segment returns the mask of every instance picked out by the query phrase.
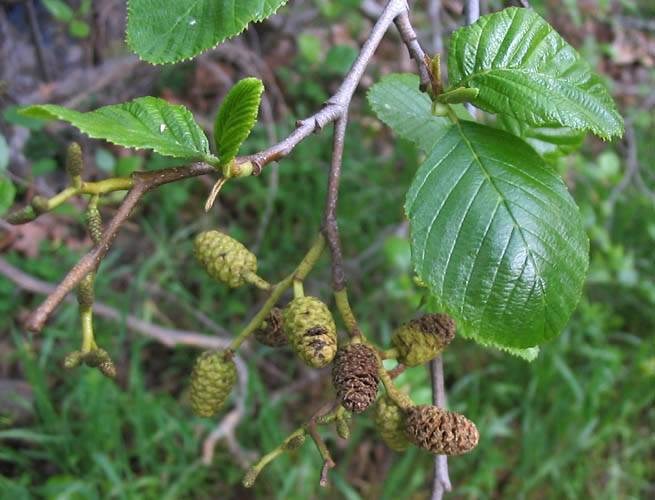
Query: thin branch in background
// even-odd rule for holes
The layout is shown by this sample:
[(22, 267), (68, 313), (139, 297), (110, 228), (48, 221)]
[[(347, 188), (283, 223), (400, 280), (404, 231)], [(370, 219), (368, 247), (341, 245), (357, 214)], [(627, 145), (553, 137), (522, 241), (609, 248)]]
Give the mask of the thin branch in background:
[[(167, 346), (183, 345), (211, 349), (226, 349), (229, 345), (230, 339), (206, 335), (199, 332), (174, 329), (164, 327), (147, 322), (129, 314), (124, 314), (113, 308), (102, 303), (95, 302), (93, 308), (94, 314), (104, 318), (123, 323), (129, 328), (143, 335), (154, 339)], [(54, 285), (40, 280), (16, 268), (0, 256), (0, 275), (4, 276), (22, 289), (29, 292), (46, 295), (52, 294), (56, 288)], [(69, 297), (67, 301), (74, 303), (73, 297)]]
[(180, 300), (179, 296), (172, 292), (164, 289), (158, 285), (151, 283), (144, 283), (143, 286), (144, 291), (148, 292), (153, 296), (162, 298), (171, 304), (175, 304), (181, 307), (184, 307), (185, 311), (196, 319), (201, 325), (214, 334), (224, 337), (231, 337), (232, 333), (225, 328), (217, 324), (203, 312), (192, 305), (180, 304)]
[(417, 65), (421, 84), (421, 89), (425, 91), (430, 88), (432, 84), (429, 71), (425, 63), (426, 56), (417, 39), (416, 33), (410, 22), (408, 11), (403, 11), (395, 20), (394, 22), (403, 41), (407, 47), (411, 56), (415, 61)]
[[(256, 254), (261, 246), (263, 240), (272, 218), (275, 204), (279, 188), (279, 165), (272, 165), (269, 175), (269, 179), (265, 209), (260, 222), (252, 251)], [(268, 138), (270, 143), (274, 143), (278, 141), (270, 100), (265, 97), (262, 99), (261, 112)]]
[(614, 207), (619, 197), (631, 183), (639, 175), (638, 147), (637, 145), (634, 127), (631, 121), (626, 120), (625, 125), (625, 138), (624, 142), (625, 146), (627, 169), (622, 179), (611, 192), (607, 199), (607, 213), (610, 214), (605, 225), (608, 230), (612, 227), (614, 216)]
[(25, 2), (26, 6), (26, 10), (32, 38), (39, 67), (43, 80), (47, 82), (51, 81), (51, 76), (43, 45), (43, 41), (36, 11), (33, 0), (28, 0)]
[(325, 404), (312, 416), (307, 426), (307, 431), (312, 438), (320, 454), (324, 461), (321, 472), (319, 482), (320, 486), (325, 487), (328, 485), (328, 475), (329, 471), (336, 466), (328, 448), (318, 431), (317, 425), (320, 418), (330, 413), (339, 405), (338, 401), (334, 401)]
[(364, 15), (370, 19), (375, 20), (380, 16), (384, 8), (378, 4), (375, 0), (364, 0), (360, 5), (360, 10)]
[(480, 16), (480, 4), (479, 0), (466, 0), (465, 11), (465, 21), (467, 25), (472, 24), (478, 20)]
[(443, 51), (443, 24), (441, 18), (442, 3), (441, 0), (429, 0), (428, 5), (428, 15), (432, 31), (431, 41), (433, 52), (441, 54)]
[[(431, 499), (434, 500), (441, 500), (445, 492), (451, 491), (452, 487), (449, 476), (447, 455), (436, 455), (434, 460)], [(446, 408), (446, 395), (444, 382), (443, 361), (442, 357), (439, 356), (430, 362), (430, 366), (433, 404), (438, 407), (442, 408)]]
[[(475, 22), (479, 19), (480, 15), (480, 7), (479, 0), (466, 0), (465, 11), (465, 20), (467, 25)], [(477, 109), (470, 103), (466, 103), (466, 108), (473, 118), (474, 120), (477, 115)]]

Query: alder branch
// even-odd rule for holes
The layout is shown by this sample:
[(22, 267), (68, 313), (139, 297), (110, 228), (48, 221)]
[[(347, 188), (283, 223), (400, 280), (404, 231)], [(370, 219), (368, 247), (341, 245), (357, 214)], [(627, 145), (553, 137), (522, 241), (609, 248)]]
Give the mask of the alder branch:
[(345, 288), (346, 283), (340, 237), (337, 216), (337, 207), (344, 148), (347, 120), (346, 115), (337, 120), (334, 127), (333, 147), (330, 174), (329, 175), (327, 197), (324, 215), (324, 231), (327, 242), (330, 249), (332, 261), (332, 282), (333, 290), (337, 292)]
[[(411, 53), (415, 55), (422, 75), (427, 74), (424, 61), (420, 60), (421, 49), (416, 39), (407, 14), (408, 10), (406, 0), (389, 0), (371, 31), (357, 58), (338, 90), (322, 109), (310, 117), (298, 122), (297, 128), (285, 139), (263, 151), (248, 156), (238, 157), (237, 163), (253, 162), (255, 176), (259, 174), (264, 166), (288, 155), (303, 140), (315, 131), (320, 130), (328, 123), (343, 119), (341, 127), (345, 127), (349, 105), (356, 89), (375, 51), (387, 30), (397, 17), (400, 16), (398, 25), (402, 30), (401, 34)], [(133, 174), (134, 184), (104, 232), (101, 241), (72, 268), (63, 280), (38, 308), (28, 318), (25, 326), (29, 331), (40, 332), (53, 311), (86, 274), (96, 270), (107, 253), (117, 235), (120, 228), (126, 221), (142, 197), (151, 190), (164, 184), (215, 172), (212, 166), (202, 163), (195, 163), (189, 166), (166, 169), (154, 172), (141, 172)], [(337, 278), (339, 265), (337, 260)]]
[(253, 486), (262, 470), (269, 464), (285, 452), (294, 450), (303, 445), (305, 441), (305, 437), (308, 435), (312, 438), (324, 462), (321, 471), (319, 484), (324, 487), (328, 484), (328, 471), (336, 466), (327, 446), (317, 430), (317, 425), (326, 425), (335, 421), (340, 410), (340, 406), (338, 401), (334, 401), (322, 405), (312, 416), (307, 422), (299, 427), (285, 438), (278, 446), (268, 453), (263, 456), (249, 468), (244, 477), (242, 483), (247, 489)]
[(429, 71), (426, 65), (426, 56), (417, 38), (416, 33), (411, 24), (408, 11), (404, 11), (394, 21), (402, 40), (408, 48), (410, 55), (415, 61), (417, 65), (421, 84), (420, 85), (421, 91), (427, 91), (431, 86), (431, 80)]
[(239, 159), (237, 163), (251, 161), (254, 166), (254, 175), (258, 174), (265, 165), (289, 155), (297, 145), (314, 132), (322, 129), (328, 124), (342, 118), (347, 118), (347, 112), (354, 93), (373, 55), (384, 35), (395, 18), (408, 10), (406, 0), (389, 0), (362, 47), (358, 56), (335, 94), (330, 98), (322, 109), (313, 115), (297, 122), (297, 127), (287, 138), (263, 151)]
[(116, 213), (103, 232), (102, 237), (98, 244), (77, 263), (46, 299), (28, 318), (25, 325), (28, 330), (35, 332), (40, 332), (51, 314), (67, 295), (81, 280), (88, 273), (96, 270), (109, 250), (121, 227), (125, 223), (140, 200), (147, 192), (161, 185), (191, 177), (205, 174), (214, 171), (212, 166), (202, 163), (198, 163), (185, 167), (179, 167), (150, 172), (140, 172), (133, 174), (134, 185), (129, 191)]

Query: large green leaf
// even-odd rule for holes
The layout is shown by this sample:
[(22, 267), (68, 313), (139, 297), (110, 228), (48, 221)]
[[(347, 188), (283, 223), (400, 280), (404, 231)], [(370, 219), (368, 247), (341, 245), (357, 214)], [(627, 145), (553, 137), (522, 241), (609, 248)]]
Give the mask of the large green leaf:
[(412, 74), (392, 74), (384, 77), (369, 90), (367, 97), (370, 104), (377, 116), (401, 137), (413, 142), (424, 151), (429, 152), (444, 134), (449, 130), (451, 123), (448, 118), (433, 116), (432, 111), (432, 104), (428, 95), (419, 90), (419, 77)]
[(181, 105), (173, 105), (162, 99), (151, 97), (142, 97), (126, 103), (106, 106), (93, 111), (83, 113), (55, 105), (36, 105), (23, 108), (22, 114), (32, 117), (46, 119), (60, 119), (70, 123), (92, 138), (103, 139), (118, 145), (140, 149), (151, 149), (163, 155), (194, 160), (215, 161), (209, 152), (208, 140), (188, 109)]
[(256, 122), (264, 86), (261, 80), (252, 77), (240, 80), (230, 90), (224, 99), (216, 116), (214, 128), (214, 136), (219, 158), (220, 165), (225, 165), (235, 158), (241, 145), (250, 134)]
[(452, 34), (448, 64), (451, 89), (462, 87), (479, 89), (479, 94), (471, 101), (477, 106), (489, 112), (507, 114), (530, 125), (538, 127), (560, 126), (580, 130), (589, 130), (605, 139), (623, 134), (623, 121), (601, 79), (593, 73), (589, 65), (550, 25), (531, 9), (510, 8), (481, 18), (475, 23)]
[(250, 22), (263, 20), (277, 11), (288, 0), (128, 0), (127, 43), (143, 59), (152, 63), (171, 63), (191, 58), (231, 37), (240, 33)]
[(410, 220), (412, 254), (416, 272), (427, 285), (440, 306), (457, 320), (460, 332), (483, 343), (515, 348), (532, 347), (558, 335), (566, 324), (579, 299), (588, 266), (588, 240), (584, 232), (579, 211), (560, 178), (533, 149), (516, 137), (503, 131), (470, 122), (463, 121), (450, 127), (420, 168), (407, 194), (406, 211)]
[(571, 153), (577, 150), (584, 143), (585, 132), (565, 127), (533, 127), (521, 122), (510, 116), (506, 115), (497, 115), (497, 125), (501, 128), (510, 132), (523, 139), (535, 149), (540, 155), (549, 160), (553, 160), (557, 158)]

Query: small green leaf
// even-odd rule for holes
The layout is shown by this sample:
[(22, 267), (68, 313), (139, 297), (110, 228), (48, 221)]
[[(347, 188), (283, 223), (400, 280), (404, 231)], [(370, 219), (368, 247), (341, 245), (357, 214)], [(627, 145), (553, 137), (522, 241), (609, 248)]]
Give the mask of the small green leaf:
[(143, 59), (154, 64), (171, 63), (191, 58), (240, 33), (251, 22), (261, 21), (274, 14), (288, 0), (128, 0), (127, 43)]
[(12, 205), (14, 201), (15, 197), (16, 191), (15, 187), (13, 183), (9, 178), (4, 175), (0, 175), (0, 215), (4, 214)]
[(324, 63), (324, 68), (330, 73), (343, 76), (348, 72), (358, 55), (357, 49), (348, 45), (336, 45), (331, 47), (326, 56)]
[(520, 121), (535, 127), (569, 127), (576, 130), (589, 130), (604, 139), (623, 134), (623, 121), (600, 77), (593, 73), (588, 63), (543, 19), (531, 9), (510, 8), (481, 18), (473, 24), (458, 30), (452, 34), (448, 63), (449, 75), (453, 88), (460, 87), (479, 88), (479, 94), (472, 102), (485, 111), (509, 115)]
[(90, 28), (89, 24), (84, 21), (76, 19), (73, 19), (69, 25), (69, 32), (72, 36), (76, 38), (83, 39), (89, 36), (90, 32)]
[(459, 331), (485, 345), (522, 349), (535, 346), (555, 337), (562, 331), (578, 302), (588, 267), (588, 242), (579, 211), (561, 179), (526, 143), (506, 132), (470, 122), (463, 121), (450, 127), (418, 171), (408, 193), (405, 207), (410, 221), (412, 256), (417, 275), (427, 284), (439, 310), (444, 310), (456, 319)]
[(501, 128), (510, 132), (526, 141), (530, 145), (543, 157), (548, 160), (552, 160), (571, 153), (577, 150), (582, 144), (586, 135), (585, 131), (574, 130), (567, 127), (532, 127), (513, 118), (507, 115), (497, 115), (497, 125)]
[(60, 0), (42, 0), (43, 4), (53, 17), (58, 20), (64, 22), (69, 22), (73, 19), (74, 15), (73, 10), (64, 2)]
[(423, 151), (429, 152), (446, 132), (450, 129), (451, 123), (448, 118), (433, 116), (432, 111), (432, 104), (428, 95), (419, 90), (419, 76), (408, 74), (391, 74), (383, 78), (370, 89), (367, 96), (368, 101), (376, 115), (402, 138), (412, 141)]
[(256, 122), (264, 86), (261, 80), (252, 77), (240, 80), (230, 90), (224, 99), (216, 116), (214, 128), (214, 136), (219, 158), (219, 166), (227, 165), (237, 154), (241, 145), (250, 134)]
[(44, 119), (60, 119), (70, 123), (92, 138), (103, 139), (121, 146), (139, 149), (151, 149), (163, 155), (201, 161), (209, 161), (216, 160), (210, 155), (207, 138), (195, 121), (190, 111), (181, 105), (173, 105), (162, 99), (151, 97), (142, 97), (126, 103), (102, 107), (94, 111), (83, 113), (55, 105), (37, 105), (24, 108), (20, 111), (25, 116)]
[(310, 64), (317, 64), (321, 61), (322, 51), (322, 44), (320, 38), (315, 35), (303, 33), (298, 36), (297, 42), (299, 55)]

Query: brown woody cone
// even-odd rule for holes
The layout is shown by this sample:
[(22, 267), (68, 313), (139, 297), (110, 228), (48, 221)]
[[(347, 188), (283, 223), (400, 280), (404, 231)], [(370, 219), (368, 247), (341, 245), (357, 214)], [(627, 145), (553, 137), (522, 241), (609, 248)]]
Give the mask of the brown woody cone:
[(259, 327), (255, 330), (254, 335), (255, 339), (262, 344), (272, 347), (281, 347), (288, 344), (288, 339), (284, 333), (283, 324), (283, 312), (281, 308), (274, 307), (269, 313), (266, 318)]
[(345, 409), (354, 413), (360, 413), (364, 411), (375, 401), (379, 380), (377, 372), (378, 368), (378, 361), (377, 357), (371, 348), (363, 344), (351, 344), (337, 351), (332, 372), (333, 384), (337, 391), (337, 395)]
[(409, 441), (418, 446), (429, 451), (434, 454), (453, 455), (458, 455), (469, 452), (477, 446), (479, 438), (479, 434), (475, 424), (463, 415), (430, 405), (413, 406), (408, 410), (406, 416), (406, 435)]

